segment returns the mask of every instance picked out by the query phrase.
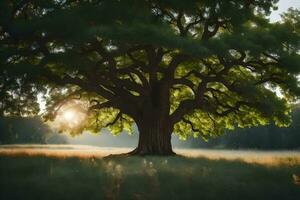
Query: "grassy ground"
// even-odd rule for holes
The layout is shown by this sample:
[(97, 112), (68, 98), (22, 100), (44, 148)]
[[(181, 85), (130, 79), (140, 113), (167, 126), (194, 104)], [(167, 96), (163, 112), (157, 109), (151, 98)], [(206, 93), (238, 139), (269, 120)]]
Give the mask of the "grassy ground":
[(201, 199), (206, 200), (211, 199), (246, 200), (261, 199), (265, 200), (269, 199), (276, 200), (300, 199), (300, 185), (298, 181), (300, 173), (300, 165), (295, 158), (286, 158), (270, 165), (233, 159), (210, 159), (202, 157), (140, 157), (118, 158), (105, 158), (93, 156), (54, 156), (35, 154), (30, 155), (17, 153), (4, 154), (0, 152), (0, 200), (15, 199), (65, 199), (70, 199), (74, 200), (81, 199), (170, 199)]

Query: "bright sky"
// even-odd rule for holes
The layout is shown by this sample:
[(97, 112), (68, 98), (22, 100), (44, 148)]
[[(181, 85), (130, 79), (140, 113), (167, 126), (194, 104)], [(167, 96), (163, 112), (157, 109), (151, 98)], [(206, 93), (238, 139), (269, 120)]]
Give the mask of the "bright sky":
[(286, 11), (287, 11), (288, 8), (292, 7), (300, 9), (300, 0), (280, 0), (278, 4), (278, 9), (279, 10), (272, 12), (271, 17), (271, 21), (276, 21), (280, 20), (280, 14)]

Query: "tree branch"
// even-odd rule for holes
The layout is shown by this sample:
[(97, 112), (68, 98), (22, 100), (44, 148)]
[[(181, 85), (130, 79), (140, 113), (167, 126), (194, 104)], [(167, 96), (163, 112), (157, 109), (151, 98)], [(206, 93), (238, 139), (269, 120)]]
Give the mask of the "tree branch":
[(122, 119), (122, 114), (124, 114), (120, 111), (112, 122), (106, 124), (105, 127), (111, 126), (115, 124), (121, 117)]
[(201, 133), (201, 130), (198, 129), (194, 127), (193, 123), (189, 120), (183, 117), (182, 121), (185, 123), (189, 124), (190, 125), (193, 132), (197, 132)]

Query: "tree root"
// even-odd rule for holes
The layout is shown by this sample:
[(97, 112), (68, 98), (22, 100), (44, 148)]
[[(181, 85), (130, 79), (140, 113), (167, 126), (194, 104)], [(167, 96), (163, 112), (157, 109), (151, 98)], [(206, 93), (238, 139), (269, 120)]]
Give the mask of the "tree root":
[(126, 153), (116, 154), (111, 154), (107, 156), (103, 157), (106, 159), (111, 158), (123, 158), (135, 156), (176, 156), (178, 155), (174, 152), (173, 151), (169, 152), (155, 153), (157, 152), (152, 153), (154, 152), (141, 151), (140, 149), (136, 148), (135, 149), (131, 151)]

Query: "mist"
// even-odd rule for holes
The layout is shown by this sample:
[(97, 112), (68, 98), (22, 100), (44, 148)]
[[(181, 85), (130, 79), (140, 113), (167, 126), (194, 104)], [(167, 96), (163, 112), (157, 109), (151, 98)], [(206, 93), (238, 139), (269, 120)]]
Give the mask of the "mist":
[[(101, 132), (96, 134), (87, 132), (82, 133), (81, 135), (73, 136), (67, 135), (69, 134), (64, 134), (64, 135), (66, 139), (66, 143), (71, 144), (89, 145), (101, 147), (121, 147), (134, 148), (137, 146), (138, 142), (138, 133), (136, 129), (133, 133), (134, 134), (129, 135), (128, 133), (124, 132), (121, 133), (115, 136), (111, 134), (108, 130), (102, 130)], [(173, 147), (178, 148), (192, 148), (191, 143), (190, 145), (190, 140), (196, 140), (194, 139), (189, 139), (188, 141), (180, 140), (177, 136), (173, 134), (172, 137), (172, 141)]]

